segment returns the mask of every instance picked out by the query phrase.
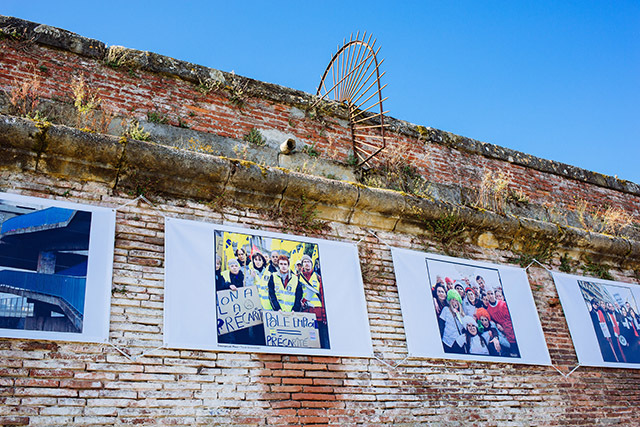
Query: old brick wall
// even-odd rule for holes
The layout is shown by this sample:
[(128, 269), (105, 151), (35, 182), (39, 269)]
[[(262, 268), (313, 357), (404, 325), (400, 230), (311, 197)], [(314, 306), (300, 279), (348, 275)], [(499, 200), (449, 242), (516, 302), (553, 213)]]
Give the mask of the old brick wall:
[[(155, 198), (156, 208), (142, 203), (123, 208), (117, 215), (110, 331), (110, 340), (133, 357), (145, 352), (151, 353), (132, 361), (107, 344), (85, 344), (4, 339), (0, 341), (1, 408), (0, 423), (22, 425), (204, 425), (363, 424), (372, 425), (403, 424), (550, 425), (637, 424), (640, 420), (637, 410), (639, 371), (581, 367), (566, 378), (550, 367), (408, 358), (390, 251), (384, 242), (392, 242), (396, 246), (439, 252), (439, 245), (404, 234), (379, 230), (380, 241), (361, 228), (333, 222), (331, 230), (319, 237), (358, 242), (374, 349), (380, 359), (335, 358), (156, 349), (162, 345), (163, 259), (163, 215), (215, 222), (225, 221), (277, 231), (278, 225), (260, 213), (230, 209), (215, 212), (208, 205), (181, 200)], [(40, 197), (117, 207), (131, 201), (130, 195), (114, 195), (108, 186), (70, 181), (41, 175), (3, 172), (0, 176), (0, 188), (5, 191)], [(531, 267), (528, 274), (553, 363), (565, 373), (578, 364), (552, 281), (545, 269)], [(473, 258), (497, 263), (508, 263), (509, 252), (476, 248)], [(618, 272), (615, 278), (630, 281), (631, 272)]]
[[(109, 342), (127, 352), (128, 358), (109, 343), (98, 344), (0, 339), (0, 425), (297, 425), (301, 424), (430, 425), (639, 425), (640, 371), (581, 367), (566, 378), (551, 367), (408, 358), (403, 325), (390, 250), (386, 244), (442, 254), (443, 243), (432, 231), (410, 232), (398, 222), (365, 221), (372, 207), (358, 207), (359, 222), (320, 210), (321, 218), (331, 220), (329, 231), (309, 236), (358, 243), (375, 358), (311, 357), (165, 349), (162, 344), (164, 238), (164, 215), (278, 231), (283, 220), (270, 219), (267, 210), (212, 203), (210, 197), (195, 198), (177, 187), (170, 195), (148, 187), (146, 195), (156, 206), (142, 202), (119, 209), (117, 216)], [(198, 81), (127, 66), (111, 69), (102, 60), (22, 39), (4, 38), (0, 55), (0, 87), (7, 91), (38, 74), (44, 98), (69, 102), (72, 77), (83, 74), (116, 116), (145, 118), (147, 111), (164, 111), (176, 125), (178, 116), (194, 129), (239, 140), (251, 128), (278, 130), (315, 145), (324, 156), (344, 161), (349, 151), (348, 128), (340, 114), (324, 117), (329, 126), (304, 116), (305, 96), (286, 89), (270, 87), (271, 92), (257, 96), (263, 85), (243, 101), (242, 109), (229, 102), (229, 92), (211, 91), (205, 96), (197, 90)], [(566, 174), (554, 169), (557, 165), (501, 153), (499, 147), (488, 147), (484, 156), (476, 143), (432, 130), (427, 138), (410, 125), (397, 122), (391, 143), (407, 151), (409, 158), (431, 181), (455, 186), (475, 184), (486, 170), (509, 172), (515, 185), (531, 197), (532, 204), (574, 208), (576, 196), (595, 204), (612, 202), (637, 217), (640, 200), (636, 186), (568, 168)], [(9, 164), (4, 157), (0, 169), (0, 191), (113, 207), (121, 206), (135, 198), (135, 189), (88, 177), (68, 167), (31, 168)], [(555, 288), (548, 272), (534, 265), (527, 271), (553, 364), (565, 374), (578, 364)], [(509, 264), (519, 253), (507, 245), (486, 245), (479, 236), (484, 230), (470, 230), (464, 242), (466, 258)], [(616, 279), (637, 284), (636, 255), (617, 258), (610, 271)], [(547, 267), (558, 270), (560, 251), (548, 260)], [(289, 185), (301, 180), (292, 174)], [(564, 245), (579, 254), (583, 249)], [(576, 273), (585, 273), (584, 266), (578, 266)]]
[[(73, 84), (80, 79), (85, 81), (91, 93), (102, 100), (101, 109), (111, 116), (114, 125), (122, 119), (135, 119), (145, 122), (150, 112), (165, 116), (169, 124), (187, 126), (191, 129), (239, 141), (253, 128), (266, 133), (270, 132), (294, 138), (299, 144), (313, 146), (324, 159), (346, 163), (351, 152), (351, 140), (346, 116), (338, 108), (310, 119), (308, 110), (314, 103), (313, 97), (298, 91), (267, 84), (149, 53), (114, 47), (101, 57), (87, 57), (36, 42), (30, 31), (18, 40), (5, 36), (0, 42), (0, 89), (7, 94), (21, 85), (37, 82), (42, 103), (48, 101), (69, 106), (74, 103)], [(430, 182), (465, 188), (477, 188), (485, 171), (505, 174), (512, 187), (527, 195), (533, 203), (543, 206), (575, 210), (577, 201), (587, 201), (592, 208), (611, 206), (620, 207), (636, 217), (640, 216), (640, 187), (636, 184), (542, 159), (428, 128), (419, 127), (389, 117), (388, 148), (373, 165), (378, 164), (398, 152)], [(86, 44), (101, 44), (87, 39)], [(5, 29), (13, 27), (5, 22)]]

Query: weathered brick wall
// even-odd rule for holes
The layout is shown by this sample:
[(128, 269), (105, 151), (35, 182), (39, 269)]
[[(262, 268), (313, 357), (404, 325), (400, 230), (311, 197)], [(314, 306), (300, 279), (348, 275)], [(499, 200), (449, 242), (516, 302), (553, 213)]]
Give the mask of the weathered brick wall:
[[(39, 81), (39, 94), (42, 99), (73, 105), (72, 84), (79, 78), (85, 79), (89, 89), (103, 101), (101, 108), (114, 117), (114, 123), (129, 118), (145, 121), (149, 112), (165, 115), (170, 124), (188, 126), (192, 129), (240, 141), (253, 128), (266, 132), (273, 131), (293, 137), (298, 143), (313, 146), (325, 158), (345, 163), (351, 150), (350, 133), (346, 116), (336, 107), (318, 118), (309, 118), (307, 112), (314, 102), (314, 98), (304, 93), (255, 81), (149, 53), (120, 48), (99, 57), (88, 57), (35, 42), (33, 32), (29, 32), (21, 39), (3, 38), (0, 56), (0, 89), (8, 93), (25, 82)], [(578, 200), (587, 201), (594, 208), (613, 206), (622, 208), (637, 218), (640, 214), (640, 188), (636, 184), (542, 159), (428, 128), (422, 128), (389, 118), (388, 149), (380, 157), (378, 164), (394, 152), (399, 153), (430, 182), (468, 188), (477, 188), (485, 171), (504, 173), (514, 189), (520, 190), (535, 204), (574, 210)], [(101, 44), (87, 39), (86, 44)]]
[[(360, 189), (350, 216), (331, 215), (327, 208), (318, 210), (323, 219), (331, 219), (330, 229), (317, 237), (358, 243), (374, 350), (379, 359), (293, 356), (162, 349), (164, 215), (278, 231), (282, 225), (264, 210), (211, 202), (211, 197), (196, 200), (185, 188), (176, 185), (171, 194), (147, 192), (155, 207), (141, 203), (120, 209), (117, 216), (109, 341), (126, 352), (129, 359), (110, 344), (96, 344), (0, 339), (0, 425), (221, 425), (348, 424), (519, 425), (639, 425), (640, 371), (581, 367), (566, 378), (551, 367), (409, 358), (390, 252), (385, 241), (399, 247), (442, 253), (443, 245), (437, 235), (423, 229), (416, 235), (401, 221), (365, 221), (369, 215), (386, 216), (372, 206), (360, 206), (365, 189)], [(301, 114), (309, 99), (283, 88), (256, 96), (266, 86), (256, 83), (241, 110), (229, 102), (228, 92), (212, 91), (204, 97), (197, 89), (197, 81), (140, 69), (106, 67), (102, 60), (22, 40), (4, 39), (0, 56), (0, 87), (7, 90), (40, 74), (43, 97), (70, 101), (71, 77), (82, 73), (116, 115), (144, 118), (147, 111), (164, 111), (176, 123), (179, 116), (194, 129), (239, 139), (251, 128), (276, 129), (313, 144), (326, 156), (345, 160), (349, 147), (348, 129), (340, 114), (324, 117), (330, 128)], [(640, 201), (634, 184), (608, 180), (598, 181), (597, 175), (572, 170), (549, 172), (558, 166), (541, 161), (528, 168), (519, 163), (533, 160), (527, 157), (512, 162), (495, 147), (489, 147), (485, 156), (473, 141), (442, 140), (446, 134), (431, 130), (428, 141), (413, 127), (397, 122), (392, 139), (432, 182), (472, 187), (485, 170), (510, 172), (514, 185), (531, 196), (533, 203), (572, 207), (577, 196), (594, 203), (615, 203), (637, 216)], [(131, 187), (121, 187), (45, 158), (45, 166), (11, 165), (5, 156), (0, 161), (0, 191), (114, 207), (132, 201)], [(578, 363), (552, 278), (545, 270), (534, 265), (527, 271), (553, 364), (566, 374)], [(510, 263), (519, 253), (508, 246), (485, 244), (480, 237), (486, 229), (469, 230), (463, 248), (465, 257), (496, 263)], [(611, 272), (617, 280), (637, 283), (637, 252), (618, 257)], [(88, 167), (109, 167), (81, 157), (81, 151), (67, 150)], [(298, 175), (290, 174), (287, 189), (306, 185)], [(547, 263), (556, 270), (560, 263), (557, 252)], [(70, 140), (72, 132), (60, 128), (57, 137)], [(577, 245), (564, 248), (580, 254), (584, 249)], [(272, 200), (260, 193), (260, 207)], [(241, 185), (227, 177), (227, 188)], [(97, 146), (88, 133), (86, 146)], [(3, 133), (15, 125), (2, 123)], [(495, 237), (504, 238), (496, 225)], [(374, 229), (380, 240), (369, 234)]]
[[(639, 371), (581, 367), (566, 379), (551, 367), (406, 358), (407, 351), (390, 250), (363, 228), (337, 223), (321, 237), (359, 243), (368, 311), (375, 353), (389, 365), (401, 364), (395, 369), (375, 359), (291, 356), (163, 349), (153, 350), (162, 345), (162, 323), (164, 243), (162, 214), (213, 222), (227, 221), (266, 229), (277, 229), (277, 225), (260, 213), (230, 209), (214, 211), (207, 205), (188, 201), (156, 198), (155, 209), (143, 203), (123, 208), (117, 215), (110, 330), (110, 340), (134, 357), (144, 352), (151, 352), (133, 362), (108, 344), (88, 344), (4, 339), (0, 341), (1, 408), (0, 423), (22, 425), (204, 425), (363, 424), (372, 425), (403, 424), (548, 425), (639, 424)], [(40, 175), (4, 172), (0, 174), (0, 189), (27, 195), (115, 207), (131, 201), (130, 195), (113, 195), (110, 187), (93, 183), (81, 183)], [(544, 269), (532, 267), (528, 273), (553, 363), (565, 373), (578, 364), (552, 279)], [(439, 251), (437, 243), (417, 240), (415, 236), (379, 230), (380, 239), (400, 247)], [(511, 253), (477, 247), (473, 258), (506, 264)], [(617, 272), (616, 278), (629, 281), (631, 272)]]

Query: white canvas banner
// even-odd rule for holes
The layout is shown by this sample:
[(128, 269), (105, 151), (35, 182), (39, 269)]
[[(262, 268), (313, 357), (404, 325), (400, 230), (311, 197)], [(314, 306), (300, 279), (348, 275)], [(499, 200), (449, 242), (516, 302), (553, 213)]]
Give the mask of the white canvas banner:
[(166, 218), (164, 342), (166, 347), (274, 353), (366, 357), (372, 356), (372, 346), (357, 250), (353, 244), (170, 218)]
[(409, 352), (411, 356), (495, 362), (551, 365), (550, 358), (526, 274), (523, 269), (396, 248), (391, 248)]
[(115, 224), (115, 210), (87, 205), (10, 194), (0, 193), (0, 337), (25, 338), (88, 342), (103, 342), (108, 339)]
[(580, 365), (640, 369), (640, 320), (638, 303), (640, 303), (640, 286), (631, 284), (554, 272), (553, 277), (569, 328)]

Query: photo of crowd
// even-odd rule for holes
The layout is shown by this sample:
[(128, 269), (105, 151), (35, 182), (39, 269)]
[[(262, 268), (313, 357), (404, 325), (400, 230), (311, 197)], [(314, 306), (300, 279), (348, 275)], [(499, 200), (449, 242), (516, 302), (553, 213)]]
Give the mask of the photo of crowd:
[(635, 298), (630, 287), (614, 285), (607, 285), (591, 282), (577, 280), (590, 316), (603, 360), (607, 362), (632, 363), (640, 363), (640, 316)]
[[(319, 249), (317, 244), (223, 231), (214, 231), (215, 291), (235, 290), (255, 286), (258, 293), (260, 314), (269, 311), (287, 313), (306, 313), (315, 318), (315, 338), (319, 338), (320, 348), (329, 349), (330, 344), (320, 263)], [(262, 314), (258, 324), (223, 333), (218, 326), (218, 343), (229, 344), (269, 345), (265, 341), (265, 327)], [(292, 334), (296, 333), (294, 324), (290, 328)]]
[(426, 258), (426, 262), (432, 298), (439, 327), (441, 340), (445, 353), (481, 355), (520, 358), (520, 354), (509, 309), (498, 270), (459, 263)]

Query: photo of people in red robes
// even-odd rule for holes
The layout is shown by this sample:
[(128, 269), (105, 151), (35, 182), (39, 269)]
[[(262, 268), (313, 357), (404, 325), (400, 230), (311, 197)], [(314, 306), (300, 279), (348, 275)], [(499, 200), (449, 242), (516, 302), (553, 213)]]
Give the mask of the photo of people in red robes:
[(630, 287), (614, 285), (608, 285), (587, 281), (578, 280), (578, 284), (591, 318), (592, 326), (595, 332), (603, 360), (607, 362), (632, 363), (640, 363), (640, 318), (636, 301)]
[(426, 262), (435, 312), (437, 317), (441, 340), (445, 353), (479, 355), (520, 358), (520, 355), (511, 316), (498, 270), (459, 263), (426, 258)]

